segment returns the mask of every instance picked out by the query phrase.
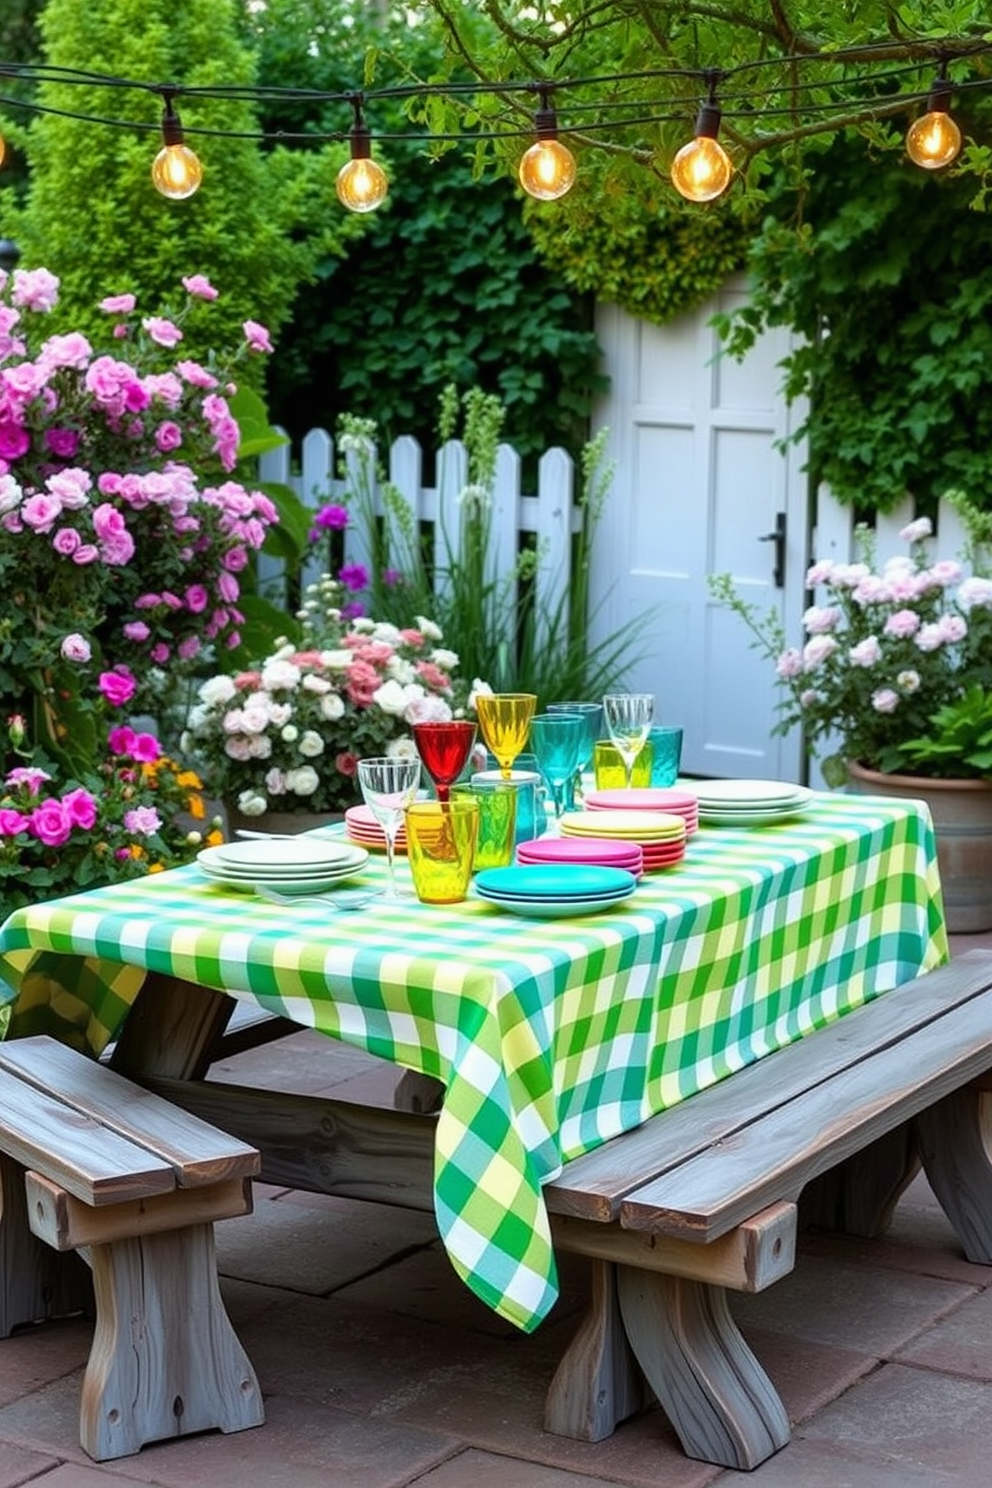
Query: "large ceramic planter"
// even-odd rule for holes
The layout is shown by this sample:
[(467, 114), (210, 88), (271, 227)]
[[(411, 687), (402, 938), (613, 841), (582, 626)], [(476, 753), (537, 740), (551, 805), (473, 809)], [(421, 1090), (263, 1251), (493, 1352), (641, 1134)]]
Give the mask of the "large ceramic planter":
[(970, 779), (950, 780), (876, 772), (848, 762), (849, 790), (855, 793), (921, 800), (928, 804), (935, 828), (947, 928), (952, 933), (981, 933), (992, 929), (992, 781)]

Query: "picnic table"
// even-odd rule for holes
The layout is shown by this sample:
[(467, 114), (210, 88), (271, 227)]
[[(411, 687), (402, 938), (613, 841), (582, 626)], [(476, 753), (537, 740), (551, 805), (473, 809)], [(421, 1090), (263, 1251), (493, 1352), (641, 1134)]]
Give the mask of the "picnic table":
[[(282, 1024), (312, 1028), (442, 1083), (445, 1095), (433, 1132), (433, 1203), (441, 1237), (457, 1274), (494, 1310), (528, 1332), (545, 1319), (557, 1296), (554, 1250), (542, 1189), (570, 1161), (948, 959), (932, 824), (923, 804), (823, 794), (794, 820), (759, 829), (701, 828), (677, 869), (646, 876), (620, 908), (574, 919), (521, 919), (474, 898), (445, 907), (378, 899), (358, 913), (338, 914), (317, 903), (282, 908), (208, 882), (195, 865), (18, 910), (0, 930), (0, 1012), (9, 1039), (44, 1032), (97, 1057), (116, 1039), (115, 1066), (136, 1077), (202, 1076), (234, 999), (276, 1016)], [(286, 1159), (286, 1126), (269, 1091), (259, 1098), (275, 1129), (272, 1146)], [(298, 1186), (320, 1187), (319, 1164), (300, 1163)], [(241, 1133), (267, 1154), (261, 1115)], [(375, 857), (366, 876), (384, 882), (384, 864)]]

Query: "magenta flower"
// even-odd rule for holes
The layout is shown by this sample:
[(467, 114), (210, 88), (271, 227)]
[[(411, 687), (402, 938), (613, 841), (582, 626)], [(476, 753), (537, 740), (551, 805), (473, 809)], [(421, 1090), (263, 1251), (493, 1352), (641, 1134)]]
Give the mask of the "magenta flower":
[(341, 583), (350, 590), (357, 592), (368, 587), (369, 578), (367, 569), (361, 564), (343, 565), (340, 570), (338, 576)]
[(101, 672), (98, 681), (99, 689), (103, 697), (112, 705), (116, 707), (123, 706), (132, 699), (137, 687), (137, 682), (132, 672), (125, 665), (119, 665), (111, 671)]
[(23, 426), (8, 419), (0, 419), (0, 459), (11, 461), (17, 460), (25, 454), (30, 447), (31, 442), (29, 433)]
[(28, 827), (29, 833), (48, 847), (52, 848), (64, 845), (71, 835), (73, 824), (71, 817), (60, 801), (50, 798), (43, 801), (31, 812)]
[(329, 530), (338, 530), (346, 528), (349, 522), (349, 514), (346, 507), (332, 503), (322, 506), (316, 513), (314, 519), (316, 527)]
[(86, 831), (91, 830), (96, 823), (98, 813), (97, 802), (90, 792), (82, 788), (76, 788), (66, 793), (62, 800), (62, 806), (73, 827)]

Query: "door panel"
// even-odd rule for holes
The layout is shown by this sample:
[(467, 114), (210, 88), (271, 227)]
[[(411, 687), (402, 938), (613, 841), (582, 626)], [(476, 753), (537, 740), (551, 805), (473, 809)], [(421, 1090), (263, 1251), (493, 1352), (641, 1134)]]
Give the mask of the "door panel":
[[(747, 627), (710, 600), (707, 574), (730, 571), (743, 597), (780, 615), (802, 616), (808, 550), (808, 514), (802, 450), (776, 448), (797, 415), (783, 404), (778, 363), (789, 345), (784, 331), (767, 334), (740, 365), (723, 357), (709, 318), (742, 302), (744, 289), (733, 283), (700, 311), (663, 327), (649, 325), (607, 305), (598, 311), (598, 330), (606, 351), (612, 391), (597, 411), (596, 424), (608, 426), (615, 471), (611, 500), (598, 530), (592, 564), (593, 639), (601, 638), (636, 616), (651, 611), (645, 656), (628, 675), (626, 686), (656, 693), (658, 720), (684, 728), (683, 769), (694, 774), (802, 779), (800, 739), (772, 737), (779, 697), (772, 666), (750, 649)], [(784, 588), (775, 585), (776, 543), (761, 540), (774, 530), (778, 513), (785, 513)]]

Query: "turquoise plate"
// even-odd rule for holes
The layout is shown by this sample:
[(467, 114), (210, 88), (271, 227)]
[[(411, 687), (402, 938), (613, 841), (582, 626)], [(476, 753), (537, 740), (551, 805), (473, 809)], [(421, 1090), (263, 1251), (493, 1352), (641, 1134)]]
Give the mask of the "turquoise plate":
[(550, 865), (516, 865), (482, 870), (476, 875), (475, 884), (481, 893), (518, 900), (589, 900), (633, 890), (637, 880), (629, 871), (603, 866), (565, 863)]

